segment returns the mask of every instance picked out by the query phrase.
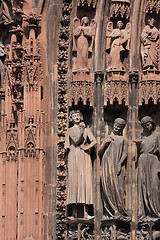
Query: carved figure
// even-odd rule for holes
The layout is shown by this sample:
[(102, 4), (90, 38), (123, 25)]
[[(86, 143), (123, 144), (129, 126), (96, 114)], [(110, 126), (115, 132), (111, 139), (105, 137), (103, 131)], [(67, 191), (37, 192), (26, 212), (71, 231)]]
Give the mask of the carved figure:
[(101, 172), (102, 192), (102, 196), (105, 213), (105, 215), (109, 217), (118, 216), (126, 216), (125, 207), (125, 168), (127, 156), (128, 147), (128, 143), (126, 139), (123, 135), (123, 130), (125, 126), (125, 122), (122, 118), (117, 118), (114, 123), (113, 132), (108, 136), (105, 139), (102, 143), (99, 149), (99, 153), (102, 157), (101, 166)]
[(131, 24), (129, 23), (128, 22), (124, 30), (123, 27), (124, 25), (122, 21), (118, 21), (117, 24), (117, 28), (115, 29), (113, 29), (113, 22), (109, 22), (107, 25), (106, 36), (107, 37), (106, 42), (106, 50), (110, 50), (109, 59), (109, 64), (107, 68), (107, 70), (124, 70), (122, 55), (126, 49), (127, 50), (129, 51), (130, 43)]
[(146, 25), (141, 34), (141, 47), (142, 65), (142, 69), (158, 69), (159, 55), (159, 32), (157, 28), (155, 26), (155, 22), (154, 18), (152, 18), (148, 20), (148, 25)]
[(81, 23), (80, 20), (78, 18), (74, 18), (73, 23), (73, 51), (77, 52), (77, 56), (76, 60), (75, 67), (74, 71), (81, 70), (85, 71), (89, 71), (88, 60), (89, 51), (91, 54), (92, 52), (93, 46), (96, 29), (96, 23), (94, 19), (91, 20), (90, 27), (89, 25), (89, 21), (88, 17), (84, 17), (81, 19)]
[(155, 124), (150, 116), (144, 116), (146, 117), (142, 118), (141, 123), (143, 128), (143, 132), (141, 136), (141, 139), (138, 139), (134, 141), (136, 143), (138, 150), (139, 155), (138, 162), (138, 206), (139, 204), (138, 211), (138, 215), (139, 219), (142, 219), (147, 217), (151, 217), (155, 218), (160, 217), (160, 183), (159, 174), (160, 170), (159, 151), (159, 136), (158, 132), (154, 131), (155, 129)]
[(89, 129), (85, 128), (85, 125), (83, 121), (83, 116), (79, 110), (75, 110), (70, 112), (69, 121), (73, 123), (73, 127), (69, 128), (66, 135), (65, 146), (66, 151), (68, 156), (68, 173), (67, 196), (67, 205), (70, 205), (72, 209), (72, 217), (78, 217), (79, 211), (77, 204), (84, 206), (84, 217), (89, 219), (88, 210), (88, 205), (93, 204), (92, 187), (92, 163), (90, 155), (90, 149), (96, 145), (96, 140), (95, 138)]
[(2, 22), (11, 20), (11, 13), (12, 5), (12, 1), (8, 0), (1, 0), (0, 5), (0, 20), (1, 24)]

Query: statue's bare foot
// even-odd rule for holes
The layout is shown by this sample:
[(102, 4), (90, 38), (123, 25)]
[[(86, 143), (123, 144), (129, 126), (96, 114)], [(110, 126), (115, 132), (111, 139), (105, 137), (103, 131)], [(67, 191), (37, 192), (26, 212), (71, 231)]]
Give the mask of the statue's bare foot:
[(87, 213), (85, 213), (84, 218), (89, 220), (94, 219), (94, 216), (91, 216)]
[(69, 220), (73, 220), (76, 219), (72, 216), (68, 216), (67, 219)]

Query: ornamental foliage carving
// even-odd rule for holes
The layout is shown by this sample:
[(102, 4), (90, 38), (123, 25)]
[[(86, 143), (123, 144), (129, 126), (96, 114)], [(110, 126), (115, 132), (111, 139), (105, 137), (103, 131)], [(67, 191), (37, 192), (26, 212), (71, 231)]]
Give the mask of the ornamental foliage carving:
[(97, 0), (77, 0), (77, 5), (80, 6), (84, 6), (91, 7), (95, 8), (97, 3)]
[(146, 5), (145, 9), (146, 13), (154, 13), (158, 14), (160, 10), (160, 1), (158, 0), (148, 0), (146, 1)]
[(129, 19), (130, 15), (130, 1), (126, 0), (120, 1), (112, 0), (110, 10), (110, 16), (111, 18), (116, 17), (114, 18), (121, 16), (119, 17), (124, 18)]

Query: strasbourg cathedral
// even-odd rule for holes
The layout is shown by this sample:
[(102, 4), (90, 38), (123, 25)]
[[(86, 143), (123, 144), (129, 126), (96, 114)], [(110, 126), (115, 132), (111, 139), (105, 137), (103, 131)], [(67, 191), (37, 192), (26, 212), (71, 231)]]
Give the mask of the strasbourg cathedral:
[(160, 240), (160, 0), (0, 0), (0, 180), (0, 240), (143, 240)]

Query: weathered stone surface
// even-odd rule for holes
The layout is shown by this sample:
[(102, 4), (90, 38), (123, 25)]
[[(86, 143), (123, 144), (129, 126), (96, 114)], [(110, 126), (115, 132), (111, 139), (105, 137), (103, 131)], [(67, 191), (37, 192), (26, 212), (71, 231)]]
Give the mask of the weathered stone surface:
[[(159, 69), (160, 61), (159, 34), (160, 24), (159, 19), (160, 5), (158, 0), (107, 0), (46, 0), (10, 1), (2, 0), (0, 6), (0, 100), (1, 115), (0, 148), (0, 235), (2, 240), (12, 239), (16, 240), (29, 239), (35, 240), (80, 239), (160, 239), (159, 223), (160, 219), (159, 194), (159, 135), (160, 123), (159, 114), (160, 90)], [(93, 133), (98, 143), (97, 148), (92, 150), (89, 155), (92, 165), (85, 169), (91, 177), (90, 183), (93, 196), (91, 203), (86, 201), (80, 202), (75, 199), (73, 208), (79, 210), (80, 214), (79, 218), (66, 219), (71, 207), (67, 201), (68, 180), (69, 176), (68, 169), (69, 158), (67, 158), (65, 150), (65, 140), (67, 129), (71, 129), (69, 122), (69, 112), (80, 110), (84, 116), (85, 130)], [(110, 145), (117, 144), (113, 153), (104, 157), (108, 165), (103, 168), (104, 175), (100, 174), (104, 159), (99, 156), (98, 152), (105, 136), (112, 136), (111, 132), (116, 118), (123, 118), (127, 122), (122, 138), (127, 139), (125, 146), (128, 152), (125, 162), (125, 171), (119, 168), (112, 172), (113, 168), (111, 162), (116, 162), (115, 154), (120, 147), (119, 141), (109, 142), (104, 147), (105, 153)], [(145, 116), (150, 116), (156, 124), (157, 136), (154, 131), (137, 142), (143, 129), (139, 121)], [(87, 137), (85, 148), (93, 141)], [(92, 219), (84, 218), (84, 209)], [(84, 148), (79, 157), (82, 163)], [(122, 159), (126, 150), (121, 149)], [(78, 183), (77, 190), (82, 186)], [(104, 201), (104, 195), (109, 202)], [(104, 218), (104, 208), (107, 213)], [(104, 177), (106, 189), (103, 183)]]

